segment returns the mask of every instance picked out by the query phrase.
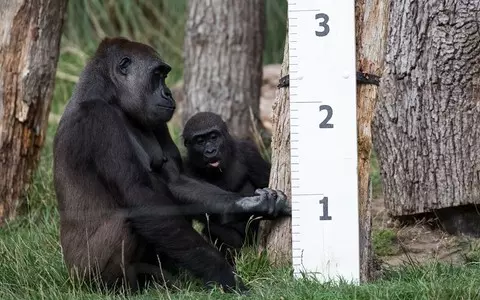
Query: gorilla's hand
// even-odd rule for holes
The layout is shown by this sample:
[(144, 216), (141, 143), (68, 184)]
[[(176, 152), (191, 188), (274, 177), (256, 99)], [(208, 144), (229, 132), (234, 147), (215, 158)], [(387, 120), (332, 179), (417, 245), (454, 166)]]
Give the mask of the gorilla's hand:
[(256, 196), (244, 197), (236, 201), (235, 200), (234, 209), (235, 212), (249, 212), (257, 214), (262, 216), (268, 219), (272, 219), (276, 218), (280, 216), (291, 216), (291, 209), (288, 205), (287, 198), (285, 194), (281, 191), (268, 188), (262, 188), (255, 191)]

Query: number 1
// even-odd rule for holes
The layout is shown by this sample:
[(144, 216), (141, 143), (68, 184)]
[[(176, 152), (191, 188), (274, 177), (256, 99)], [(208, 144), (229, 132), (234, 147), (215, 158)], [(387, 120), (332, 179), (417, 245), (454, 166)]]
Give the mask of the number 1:
[(332, 220), (332, 217), (328, 215), (328, 197), (325, 197), (321, 200), (319, 200), (319, 203), (323, 205), (323, 214), (324, 215), (320, 216), (320, 220)]

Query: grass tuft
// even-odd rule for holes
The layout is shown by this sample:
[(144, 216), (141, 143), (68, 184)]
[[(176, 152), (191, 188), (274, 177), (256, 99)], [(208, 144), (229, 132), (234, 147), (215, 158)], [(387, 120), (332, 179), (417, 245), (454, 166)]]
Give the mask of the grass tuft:
[(385, 256), (394, 255), (398, 253), (397, 240), (397, 234), (394, 230), (390, 229), (374, 229), (372, 233), (372, 241), (375, 254), (381, 256)]

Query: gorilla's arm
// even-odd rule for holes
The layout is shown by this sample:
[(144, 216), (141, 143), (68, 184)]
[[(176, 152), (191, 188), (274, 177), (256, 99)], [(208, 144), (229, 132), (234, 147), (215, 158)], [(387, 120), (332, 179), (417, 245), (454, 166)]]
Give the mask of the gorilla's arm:
[(204, 212), (219, 213), (255, 213), (267, 217), (276, 217), (279, 213), (284, 214), (290, 212), (286, 204), (286, 196), (282, 193), (267, 189), (258, 191), (257, 195), (253, 195), (249, 197), (243, 197), (239, 194), (226, 191), (212, 184), (195, 179), (187, 175), (184, 171), (182, 159), (177, 147), (171, 138), (166, 123), (165, 126), (161, 126), (156, 129), (155, 135), (168, 159), (163, 166), (163, 174), (167, 179), (169, 188), (174, 197), (184, 204), (188, 204), (195, 212), (191, 211), (190, 214), (198, 213), (198, 205), (203, 206)]
[(248, 197), (242, 197), (241, 195), (224, 190), (212, 184), (192, 178), (180, 172), (178, 167), (172, 160), (168, 160), (164, 163), (163, 172), (168, 181), (167, 184), (173, 196), (184, 204), (195, 205), (202, 205), (206, 208), (204, 212), (210, 212), (223, 214), (226, 213), (247, 213), (260, 215), (266, 217), (275, 217), (279, 215), (289, 214), (289, 210), (286, 204), (286, 196), (281, 192), (265, 188), (257, 191), (256, 194)]
[[(170, 159), (165, 163), (168, 169), (169, 179), (176, 178), (175, 180), (170, 180), (168, 186), (174, 196), (171, 200), (168, 194), (160, 194), (153, 187), (152, 179), (147, 170), (143, 168), (135, 152), (122, 119), (109, 104), (101, 100), (80, 102), (80, 121), (72, 129), (72, 134), (76, 136), (88, 136), (90, 141), (87, 152), (75, 154), (90, 157), (89, 161), (101, 180), (119, 195), (118, 199), (122, 199), (119, 205), (125, 209), (124, 213), (132, 217), (144, 214), (163, 216), (180, 215), (192, 215), (203, 213), (248, 212), (256, 212), (271, 215), (276, 213), (275, 208), (283, 209), (286, 201), (264, 192), (256, 196), (243, 198), (238, 195), (225, 191), (212, 185), (206, 185), (180, 174), (175, 159)], [(186, 205), (179, 205), (174, 199), (181, 201)], [(152, 222), (150, 228), (156, 227)], [(157, 218), (159, 223), (161, 218)]]

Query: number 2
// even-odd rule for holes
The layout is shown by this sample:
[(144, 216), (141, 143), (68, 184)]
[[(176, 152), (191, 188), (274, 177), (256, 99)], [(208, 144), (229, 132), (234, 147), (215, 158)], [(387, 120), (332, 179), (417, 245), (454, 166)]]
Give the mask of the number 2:
[(333, 124), (329, 124), (328, 122), (329, 122), (333, 114), (333, 110), (332, 110), (331, 106), (327, 105), (321, 105), (319, 108), (320, 111), (325, 110), (327, 110), (327, 115), (325, 119), (320, 123), (319, 127), (322, 128), (332, 128), (334, 127)]
[(322, 215), (318, 218), (321, 220), (332, 220), (332, 217), (328, 215), (328, 197), (324, 197), (323, 199), (318, 202), (323, 205), (323, 215)]
[(315, 15), (315, 19), (323, 19), (320, 23), (319, 21), (319, 26), (324, 30), (320, 31), (315, 31), (316, 36), (322, 37), (328, 35), (328, 34), (330, 30), (329, 25), (327, 24), (329, 20), (329, 16), (327, 14), (321, 13), (319, 13)]

